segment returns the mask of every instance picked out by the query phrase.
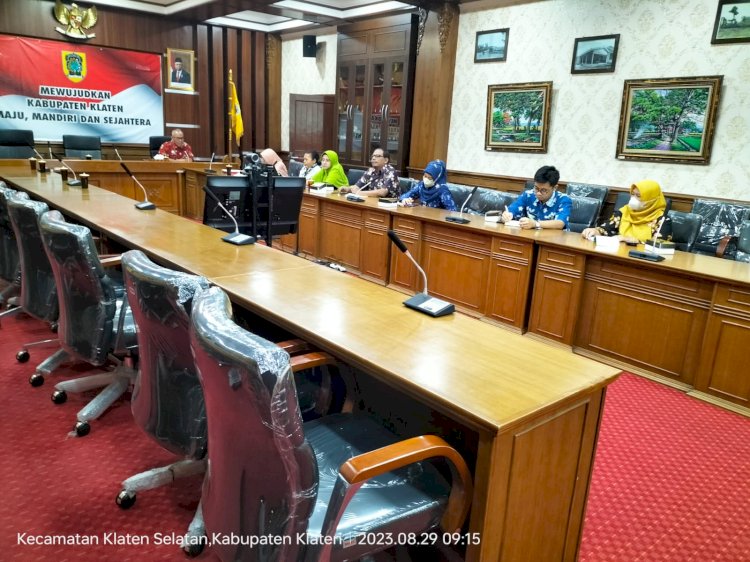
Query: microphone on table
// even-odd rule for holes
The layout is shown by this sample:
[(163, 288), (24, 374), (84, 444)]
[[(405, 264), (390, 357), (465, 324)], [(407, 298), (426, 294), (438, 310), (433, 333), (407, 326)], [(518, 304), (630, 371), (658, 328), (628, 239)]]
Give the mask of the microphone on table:
[(475, 186), (469, 195), (468, 195), (460, 209), (458, 216), (449, 216), (445, 217), (446, 221), (455, 223), (460, 224), (466, 224), (470, 222), (470, 220), (463, 217), (463, 213), (466, 206), (478, 190), (478, 186)]
[(55, 159), (56, 159), (66, 168), (72, 173), (73, 179), (67, 179), (67, 185), (72, 186), (81, 186), (81, 180), (77, 179), (76, 173), (63, 159), (59, 154), (51, 153)]
[(45, 160), (45, 159), (36, 149), (33, 143), (27, 143), (27, 147), (28, 145), (33, 151), (37, 157), (37, 158), (41, 160)]
[(427, 289), (427, 277), (424, 271), (408, 250), (407, 246), (403, 242), (393, 230), (388, 230), (387, 234), (389, 238), (398, 249), (407, 256), (421, 274), (424, 287), (422, 292), (417, 294), (402, 303), (408, 307), (434, 317), (438, 317), (451, 314), (455, 311), (455, 306), (451, 303), (429, 296)]
[(212, 198), (227, 216), (231, 219), (234, 224), (235, 228), (234, 232), (222, 237), (222, 240), (229, 243), (237, 245), (247, 245), (255, 243), (255, 238), (252, 236), (244, 234), (239, 232), (238, 224), (234, 216), (226, 208), (215, 194), (205, 185), (202, 188), (206, 194)]
[(212, 170), (212, 164), (214, 160), (215, 154), (215, 153), (216, 152), (212, 153), (211, 159), (209, 164), (209, 168), (204, 169), (204, 172), (207, 174), (215, 174), (216, 172)]
[(121, 166), (126, 172), (142, 190), (144, 195), (144, 201), (137, 203), (134, 205), (137, 209), (142, 210), (151, 210), (156, 209), (155, 204), (149, 201), (147, 192), (145, 188), (122, 161), (120, 163)]
[(51, 147), (51, 143), (52, 142), (48, 141), (48, 150), (50, 157), (50, 159), (52, 159), (54, 158), (53, 153)]
[[(363, 202), (366, 200), (355, 193), (348, 193), (345, 198), (350, 201), (359, 202)], [(357, 193), (367, 190), (371, 187), (371, 180), (370, 180), (360, 188)]]
[(123, 160), (117, 148), (115, 146), (114, 150), (117, 156), (120, 161), (124, 161)]

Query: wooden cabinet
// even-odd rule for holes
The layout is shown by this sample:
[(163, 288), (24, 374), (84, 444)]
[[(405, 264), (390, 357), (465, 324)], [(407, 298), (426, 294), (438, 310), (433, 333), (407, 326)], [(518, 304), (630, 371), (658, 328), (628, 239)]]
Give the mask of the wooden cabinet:
[(363, 29), (359, 25), (340, 30), (338, 44), (336, 110), (337, 152), (341, 163), (346, 167), (369, 167), (370, 156), (374, 147), (380, 147), (390, 152), (392, 164), (398, 168), (405, 169), (409, 140), (411, 105), (411, 89), (410, 85), (414, 64), (414, 35), (416, 27), (409, 16), (399, 18), (407, 23), (372, 29)]
[[(423, 290), (422, 279), (412, 262), (400, 251), (391, 252), (390, 276), (389, 283), (393, 286), (413, 292)], [(393, 216), (393, 229), (398, 235), (416, 261), (421, 263), (421, 251), (422, 221), (409, 217)]]
[(318, 198), (311, 196), (303, 196), (298, 229), (298, 252), (304, 255), (311, 256), (318, 256), (318, 220), (320, 209), (320, 202)]
[(533, 265), (534, 246), (531, 241), (507, 238), (495, 237), (492, 244), (490, 267), (486, 301), (486, 315), (491, 319), (511, 325), (521, 332), (525, 327), (525, 323), (529, 282)]
[(203, 216), (204, 196), (202, 186), (205, 182), (205, 174), (200, 174), (194, 170), (187, 170), (185, 174), (185, 216), (195, 220), (202, 220)]

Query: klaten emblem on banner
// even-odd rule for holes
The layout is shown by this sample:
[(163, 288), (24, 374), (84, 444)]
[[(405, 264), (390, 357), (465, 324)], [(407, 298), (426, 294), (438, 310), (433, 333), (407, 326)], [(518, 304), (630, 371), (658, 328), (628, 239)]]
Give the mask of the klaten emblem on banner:
[(75, 83), (81, 82), (85, 78), (87, 73), (86, 54), (77, 52), (67, 51), (62, 51), (62, 62), (64, 74), (68, 77), (68, 79)]
[(55, 28), (58, 32), (69, 37), (79, 39), (87, 39), (94, 38), (96, 34), (87, 34), (85, 31), (94, 26), (97, 22), (98, 17), (96, 7), (93, 6), (87, 9), (83, 9), (73, 2), (70, 8), (64, 5), (60, 0), (56, 0), (54, 11), (55, 18), (62, 24), (67, 26), (66, 30), (60, 27)]

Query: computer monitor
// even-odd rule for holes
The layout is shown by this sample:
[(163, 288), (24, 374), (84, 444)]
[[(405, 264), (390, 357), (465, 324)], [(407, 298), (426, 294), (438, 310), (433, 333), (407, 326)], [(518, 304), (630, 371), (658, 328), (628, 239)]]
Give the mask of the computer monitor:
[(301, 204), (306, 183), (306, 177), (282, 176), (273, 176), (271, 180), (272, 205), (271, 210), (271, 235), (276, 236), (297, 233)]
[[(237, 221), (240, 232), (249, 233), (253, 225), (245, 219), (245, 211), (249, 204), (250, 188), (248, 176), (206, 176), (206, 188), (212, 192)], [(203, 224), (228, 232), (234, 232), (235, 226), (233, 222), (212, 198), (206, 195), (204, 205)]]

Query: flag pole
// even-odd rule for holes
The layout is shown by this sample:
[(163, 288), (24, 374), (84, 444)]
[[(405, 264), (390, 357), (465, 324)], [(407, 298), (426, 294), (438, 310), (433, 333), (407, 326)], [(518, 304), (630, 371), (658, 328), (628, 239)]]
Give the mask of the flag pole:
[(227, 154), (224, 161), (231, 164), (233, 160), (232, 155), (232, 149), (231, 145), (232, 141), (232, 98), (231, 94), (232, 78), (232, 69), (229, 69), (228, 74), (228, 86), (227, 90), (228, 94), (227, 101), (228, 128), (227, 141)]

